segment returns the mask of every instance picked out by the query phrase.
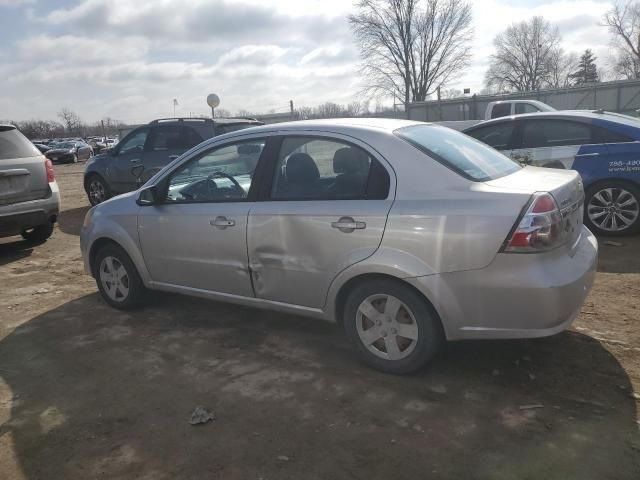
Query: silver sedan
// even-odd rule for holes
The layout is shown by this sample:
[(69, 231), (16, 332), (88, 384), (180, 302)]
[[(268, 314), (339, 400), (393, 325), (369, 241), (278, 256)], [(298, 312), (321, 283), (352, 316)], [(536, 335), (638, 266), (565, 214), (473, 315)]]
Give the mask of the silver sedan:
[(568, 327), (577, 314), (593, 282), (598, 244), (589, 230), (582, 225), (584, 192), (577, 172), (523, 167), (482, 143), (445, 127), (410, 121), (382, 119), (344, 119), (271, 125), (243, 130), (205, 141), (164, 168), (137, 191), (118, 196), (88, 211), (80, 237), (86, 271), (94, 276), (104, 300), (115, 308), (128, 309), (142, 305), (148, 290), (163, 290), (314, 317), (342, 324), (350, 341), (365, 362), (386, 372), (403, 373), (418, 369), (431, 359), (445, 340), (523, 338), (552, 335)]

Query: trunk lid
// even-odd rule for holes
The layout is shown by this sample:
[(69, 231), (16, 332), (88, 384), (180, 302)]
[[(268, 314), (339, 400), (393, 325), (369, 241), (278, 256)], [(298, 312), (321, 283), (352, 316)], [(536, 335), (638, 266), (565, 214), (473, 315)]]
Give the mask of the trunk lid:
[(571, 253), (575, 250), (582, 231), (584, 204), (584, 195), (583, 184), (580, 176), (577, 171), (528, 166), (512, 174), (486, 182), (489, 186), (502, 190), (532, 194), (538, 192), (548, 192), (554, 197), (562, 215), (564, 233), (567, 238), (567, 247)]
[(0, 125), (0, 205), (5, 205), (42, 198), (46, 196), (49, 190), (45, 165), (45, 158), (14, 126)]

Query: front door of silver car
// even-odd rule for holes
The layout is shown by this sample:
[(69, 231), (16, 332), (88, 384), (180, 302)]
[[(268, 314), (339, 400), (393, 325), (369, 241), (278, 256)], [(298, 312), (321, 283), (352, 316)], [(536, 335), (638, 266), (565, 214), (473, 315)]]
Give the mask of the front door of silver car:
[(339, 136), (306, 135), (281, 138), (277, 154), (272, 157), (271, 175), (267, 177), (260, 201), (253, 206), (249, 214), (248, 239), (249, 262), (256, 296), (263, 299), (316, 308), (324, 306), (328, 289), (334, 278), (344, 269), (371, 256), (380, 246), (388, 213), (393, 202), (393, 191), (390, 187), (390, 176), (383, 163), (360, 144), (356, 145)]
[(178, 166), (165, 180), (163, 195), (159, 202), (140, 209), (138, 223), (139, 235), (143, 256), (153, 282), (159, 285), (179, 287), (252, 297), (253, 291), (248, 270), (246, 234), (248, 213), (254, 205), (253, 195), (255, 172), (266, 143), (264, 139), (253, 139), (233, 142), (207, 149)]

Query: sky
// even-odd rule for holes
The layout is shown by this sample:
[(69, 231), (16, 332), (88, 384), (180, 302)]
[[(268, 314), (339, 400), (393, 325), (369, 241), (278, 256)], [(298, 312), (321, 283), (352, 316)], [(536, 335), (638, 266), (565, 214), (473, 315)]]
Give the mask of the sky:
[[(88, 123), (108, 117), (131, 123), (143, 123), (155, 118), (173, 115), (173, 98), (177, 99), (176, 116), (205, 115), (209, 112), (206, 102), (207, 93), (217, 93), (221, 100), (220, 107), (235, 113), (240, 110), (262, 113), (287, 111), (290, 99), (297, 106), (313, 106), (329, 101), (342, 104), (361, 99), (362, 80), (358, 74), (358, 53), (346, 16), (355, 9), (351, 0), (0, 0), (0, 118), (13, 120), (54, 119), (62, 108), (70, 108)], [(591, 0), (472, 0), (474, 35), (472, 64), (446, 87), (480, 91), (495, 35), (514, 22), (541, 15), (559, 27), (565, 50), (580, 53), (590, 47), (604, 67), (610, 54), (610, 36), (605, 28), (598, 25), (611, 2)]]

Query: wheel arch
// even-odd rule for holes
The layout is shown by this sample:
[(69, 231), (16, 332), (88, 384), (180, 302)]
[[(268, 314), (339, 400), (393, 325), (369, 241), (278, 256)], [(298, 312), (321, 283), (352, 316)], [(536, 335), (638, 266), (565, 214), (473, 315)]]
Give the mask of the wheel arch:
[(443, 336), (447, 336), (441, 316), (434, 304), (425, 293), (420, 290), (410, 283), (397, 276), (384, 273), (364, 273), (352, 277), (340, 286), (336, 295), (332, 313), (337, 323), (342, 326), (344, 321), (343, 314), (344, 308), (349, 294), (358, 286), (371, 281), (381, 280), (390, 281), (407, 288), (419, 295), (425, 302), (427, 306), (435, 317), (442, 330)]
[(603, 185), (614, 182), (619, 183), (623, 183), (631, 186), (636, 189), (640, 189), (640, 181), (636, 181), (632, 179), (619, 177), (609, 177), (605, 178), (599, 178), (595, 180), (584, 185), (585, 193), (596, 188)]

